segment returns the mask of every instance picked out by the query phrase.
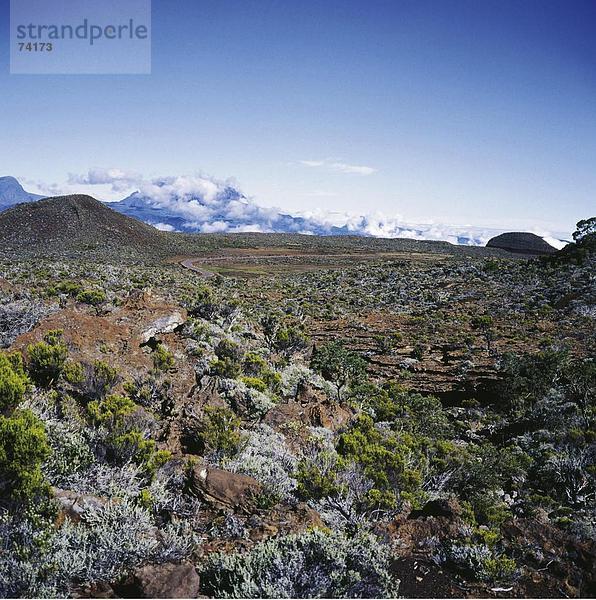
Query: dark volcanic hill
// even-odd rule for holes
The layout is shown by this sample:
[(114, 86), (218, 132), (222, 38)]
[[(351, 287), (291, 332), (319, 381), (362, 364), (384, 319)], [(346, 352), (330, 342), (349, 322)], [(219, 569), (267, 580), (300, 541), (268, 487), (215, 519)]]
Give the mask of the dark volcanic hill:
[(84, 194), (49, 198), (35, 202), (16, 205), (0, 214), (0, 251), (23, 256), (44, 254), (59, 255), (68, 255), (83, 251), (90, 254), (138, 256), (158, 252), (163, 242), (163, 234), (151, 226), (113, 211), (103, 203)]
[(555, 253), (557, 250), (536, 234), (524, 232), (511, 232), (502, 234), (492, 238), (487, 242), (486, 246), (492, 248), (498, 248), (511, 252), (532, 255), (545, 255)]

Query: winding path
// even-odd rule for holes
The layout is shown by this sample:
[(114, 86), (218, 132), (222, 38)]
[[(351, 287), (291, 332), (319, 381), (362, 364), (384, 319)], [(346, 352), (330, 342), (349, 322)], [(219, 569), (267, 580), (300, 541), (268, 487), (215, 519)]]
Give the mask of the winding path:
[(180, 262), (181, 266), (192, 271), (197, 273), (205, 278), (210, 278), (215, 277), (216, 273), (195, 266), (194, 262), (200, 259), (196, 258), (189, 258), (191, 259), (186, 259)]

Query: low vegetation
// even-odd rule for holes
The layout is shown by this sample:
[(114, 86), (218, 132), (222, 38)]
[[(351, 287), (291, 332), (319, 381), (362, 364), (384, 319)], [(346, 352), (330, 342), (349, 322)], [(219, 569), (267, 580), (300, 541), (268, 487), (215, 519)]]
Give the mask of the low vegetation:
[[(256, 249), (252, 260), (265, 274), (259, 277), (206, 277), (173, 264), (115, 261), (100, 266), (82, 256), (0, 262), (0, 428), (0, 597), (40, 597), (145, 594), (135, 575), (139, 566), (193, 564), (200, 577), (200, 594), (210, 597), (417, 597), (428, 581), (437, 596), (486, 596), (496, 587), (513, 596), (587, 596), (594, 588), (596, 469), (596, 299), (593, 219), (579, 223), (574, 245), (549, 258), (527, 260), (439, 253), (430, 258), (380, 256), (347, 264), (270, 273)], [(245, 248), (255, 241), (250, 234), (233, 242)]]

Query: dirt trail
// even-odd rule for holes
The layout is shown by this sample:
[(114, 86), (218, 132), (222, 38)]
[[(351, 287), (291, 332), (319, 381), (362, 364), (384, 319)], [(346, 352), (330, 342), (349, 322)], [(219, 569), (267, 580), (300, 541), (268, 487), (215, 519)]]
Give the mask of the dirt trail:
[(211, 278), (215, 276), (215, 273), (195, 266), (194, 263), (200, 259), (193, 258), (189, 259), (186, 259), (180, 262), (183, 267), (199, 274), (205, 278)]

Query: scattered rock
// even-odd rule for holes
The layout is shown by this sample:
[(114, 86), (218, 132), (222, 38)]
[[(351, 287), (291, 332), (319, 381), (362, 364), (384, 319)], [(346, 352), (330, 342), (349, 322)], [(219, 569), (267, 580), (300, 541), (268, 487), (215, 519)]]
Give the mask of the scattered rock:
[(110, 584), (106, 582), (94, 582), (74, 589), (71, 594), (73, 598), (99, 598), (101, 599), (114, 598), (118, 597)]
[(307, 383), (298, 384), (295, 400), (281, 403), (268, 412), (265, 417), (264, 422), (275, 428), (291, 422), (300, 422), (307, 426), (322, 427), (335, 431), (345, 425), (353, 417), (353, 412), (347, 407), (327, 398), (323, 392)]

